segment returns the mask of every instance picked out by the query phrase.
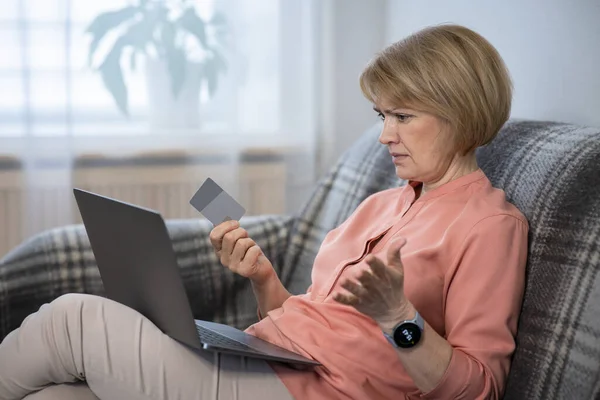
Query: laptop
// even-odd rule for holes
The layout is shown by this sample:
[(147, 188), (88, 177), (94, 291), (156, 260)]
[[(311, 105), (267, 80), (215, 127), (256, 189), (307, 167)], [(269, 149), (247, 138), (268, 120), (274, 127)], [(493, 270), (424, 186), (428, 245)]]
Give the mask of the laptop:
[(207, 321), (195, 320), (185, 291), (172, 245), (163, 217), (156, 211), (138, 206), (80, 189), (74, 189), (75, 198), (96, 260), (107, 297), (138, 311), (150, 320), (167, 335), (192, 349), (226, 353), (293, 364), (315, 366), (320, 363), (255, 337), (235, 328), (222, 324)]

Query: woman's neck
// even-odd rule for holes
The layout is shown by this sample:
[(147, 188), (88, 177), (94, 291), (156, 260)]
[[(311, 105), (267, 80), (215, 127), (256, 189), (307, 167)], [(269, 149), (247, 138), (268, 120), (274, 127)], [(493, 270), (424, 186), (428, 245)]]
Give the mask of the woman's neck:
[(465, 156), (458, 156), (454, 159), (452, 161), (443, 176), (436, 180), (431, 182), (424, 182), (417, 194), (417, 198), (443, 185), (461, 177), (469, 174), (479, 169), (476, 158), (475, 153), (471, 153)]

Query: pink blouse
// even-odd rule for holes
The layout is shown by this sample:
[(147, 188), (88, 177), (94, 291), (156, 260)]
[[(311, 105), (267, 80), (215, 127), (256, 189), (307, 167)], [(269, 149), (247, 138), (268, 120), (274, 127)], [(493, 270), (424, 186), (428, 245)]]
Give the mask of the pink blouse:
[[(321, 362), (323, 367), (301, 371), (275, 363), (271, 365), (293, 396), (298, 400), (339, 399), (390, 399), (407, 398), (448, 399), (458, 397), (468, 399), (498, 398), (502, 395), (515, 345), (514, 341), (524, 288), (528, 225), (526, 220), (516, 207), (507, 202), (503, 191), (494, 188), (480, 169), (426, 193), (415, 201), (417, 183), (383, 191), (368, 197), (342, 225), (327, 234), (315, 259), (312, 272), (312, 284), (306, 294), (291, 297), (246, 331), (251, 334)], [(431, 327), (451, 344), (453, 352), (447, 371), (435, 389), (427, 393), (421, 393), (405, 370), (395, 350), (386, 340), (373, 320), (352, 308), (333, 302), (332, 295), (344, 276), (353, 277), (367, 266), (363, 258), (371, 252), (386, 262), (386, 250), (392, 238), (401, 236), (408, 240), (402, 251), (406, 296)]]

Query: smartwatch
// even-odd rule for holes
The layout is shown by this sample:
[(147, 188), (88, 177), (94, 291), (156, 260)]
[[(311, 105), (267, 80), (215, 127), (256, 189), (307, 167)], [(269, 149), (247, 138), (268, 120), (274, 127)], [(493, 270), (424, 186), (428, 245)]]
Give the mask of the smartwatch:
[(383, 333), (390, 344), (396, 348), (411, 348), (417, 345), (421, 338), (424, 327), (424, 320), (417, 311), (413, 320), (406, 320), (397, 324), (392, 331), (392, 334)]

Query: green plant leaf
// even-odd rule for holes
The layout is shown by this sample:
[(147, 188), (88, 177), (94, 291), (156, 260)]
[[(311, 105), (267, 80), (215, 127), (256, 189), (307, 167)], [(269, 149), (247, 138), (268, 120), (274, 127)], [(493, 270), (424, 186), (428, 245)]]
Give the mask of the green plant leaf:
[(161, 43), (164, 48), (165, 54), (165, 60), (167, 64), (167, 69), (169, 74), (171, 86), (171, 90), (174, 98), (177, 99), (183, 86), (186, 75), (186, 59), (185, 52), (180, 48), (176, 47), (175, 42), (175, 27), (173, 23), (169, 22), (165, 22), (162, 26), (161, 37)]
[(204, 63), (204, 74), (207, 84), (209, 95), (212, 98), (216, 92), (218, 79), (218, 71), (214, 59), (210, 59)]
[(172, 93), (175, 99), (178, 98), (184, 83), (186, 75), (186, 58), (185, 54), (183, 50), (179, 48), (175, 48), (167, 57), (167, 66), (171, 81), (171, 85)]
[(224, 57), (221, 52), (220, 53), (217, 49), (213, 48), (212, 50), (213, 54), (213, 62), (215, 63), (215, 67), (217, 70), (217, 72), (223, 72), (227, 71), (228, 67), (227, 63)]
[(136, 68), (136, 56), (138, 52), (146, 53), (146, 45), (151, 41), (157, 20), (152, 18), (147, 13), (145, 18), (129, 26), (126, 32), (120, 37), (119, 45), (133, 47), (132, 52), (130, 55), (130, 67), (133, 72)]
[(101, 40), (111, 29), (115, 28), (124, 22), (134, 17), (138, 11), (137, 7), (130, 6), (118, 10), (106, 12), (99, 15), (93, 20), (86, 30), (86, 33), (90, 33), (92, 36), (92, 42), (91, 40), (88, 56), (88, 64), (91, 64), (94, 55)]
[(229, 35), (230, 33), (228, 27), (227, 19), (223, 13), (215, 13), (209, 23), (214, 30), (217, 41), (222, 47), (227, 47), (229, 43)]
[(154, 35), (160, 26), (166, 19), (169, 10), (162, 6), (156, 6), (149, 9), (145, 9), (142, 13), (142, 17), (134, 29), (137, 40), (141, 44), (145, 45), (154, 38)]
[(122, 37), (125, 45), (130, 45), (140, 52), (145, 52), (146, 46), (152, 39), (154, 30), (158, 21), (156, 19), (144, 18), (131, 25)]
[(207, 84), (209, 92), (209, 96), (213, 97), (216, 91), (218, 82), (218, 77), (219, 73), (224, 73), (228, 67), (225, 59), (221, 53), (213, 47), (212, 50), (212, 55), (204, 64), (204, 74)]
[(137, 52), (134, 48), (130, 56), (130, 67), (132, 71), (134, 71), (136, 70), (137, 62), (136, 58), (137, 54)]
[(194, 8), (190, 8), (192, 7), (186, 9), (184, 13), (181, 16), (176, 22), (177, 25), (194, 36), (199, 42), (203, 48), (207, 49), (208, 47), (206, 36), (205, 23), (197, 14)]
[(120, 63), (121, 54), (125, 44), (124, 40), (121, 37), (115, 44), (99, 68), (104, 84), (111, 94), (117, 106), (122, 113), (128, 116), (128, 95), (123, 76)]
[(210, 21), (210, 24), (215, 26), (220, 25), (225, 25), (227, 24), (227, 20), (224, 14), (220, 13), (216, 12), (218, 13), (215, 13)]

